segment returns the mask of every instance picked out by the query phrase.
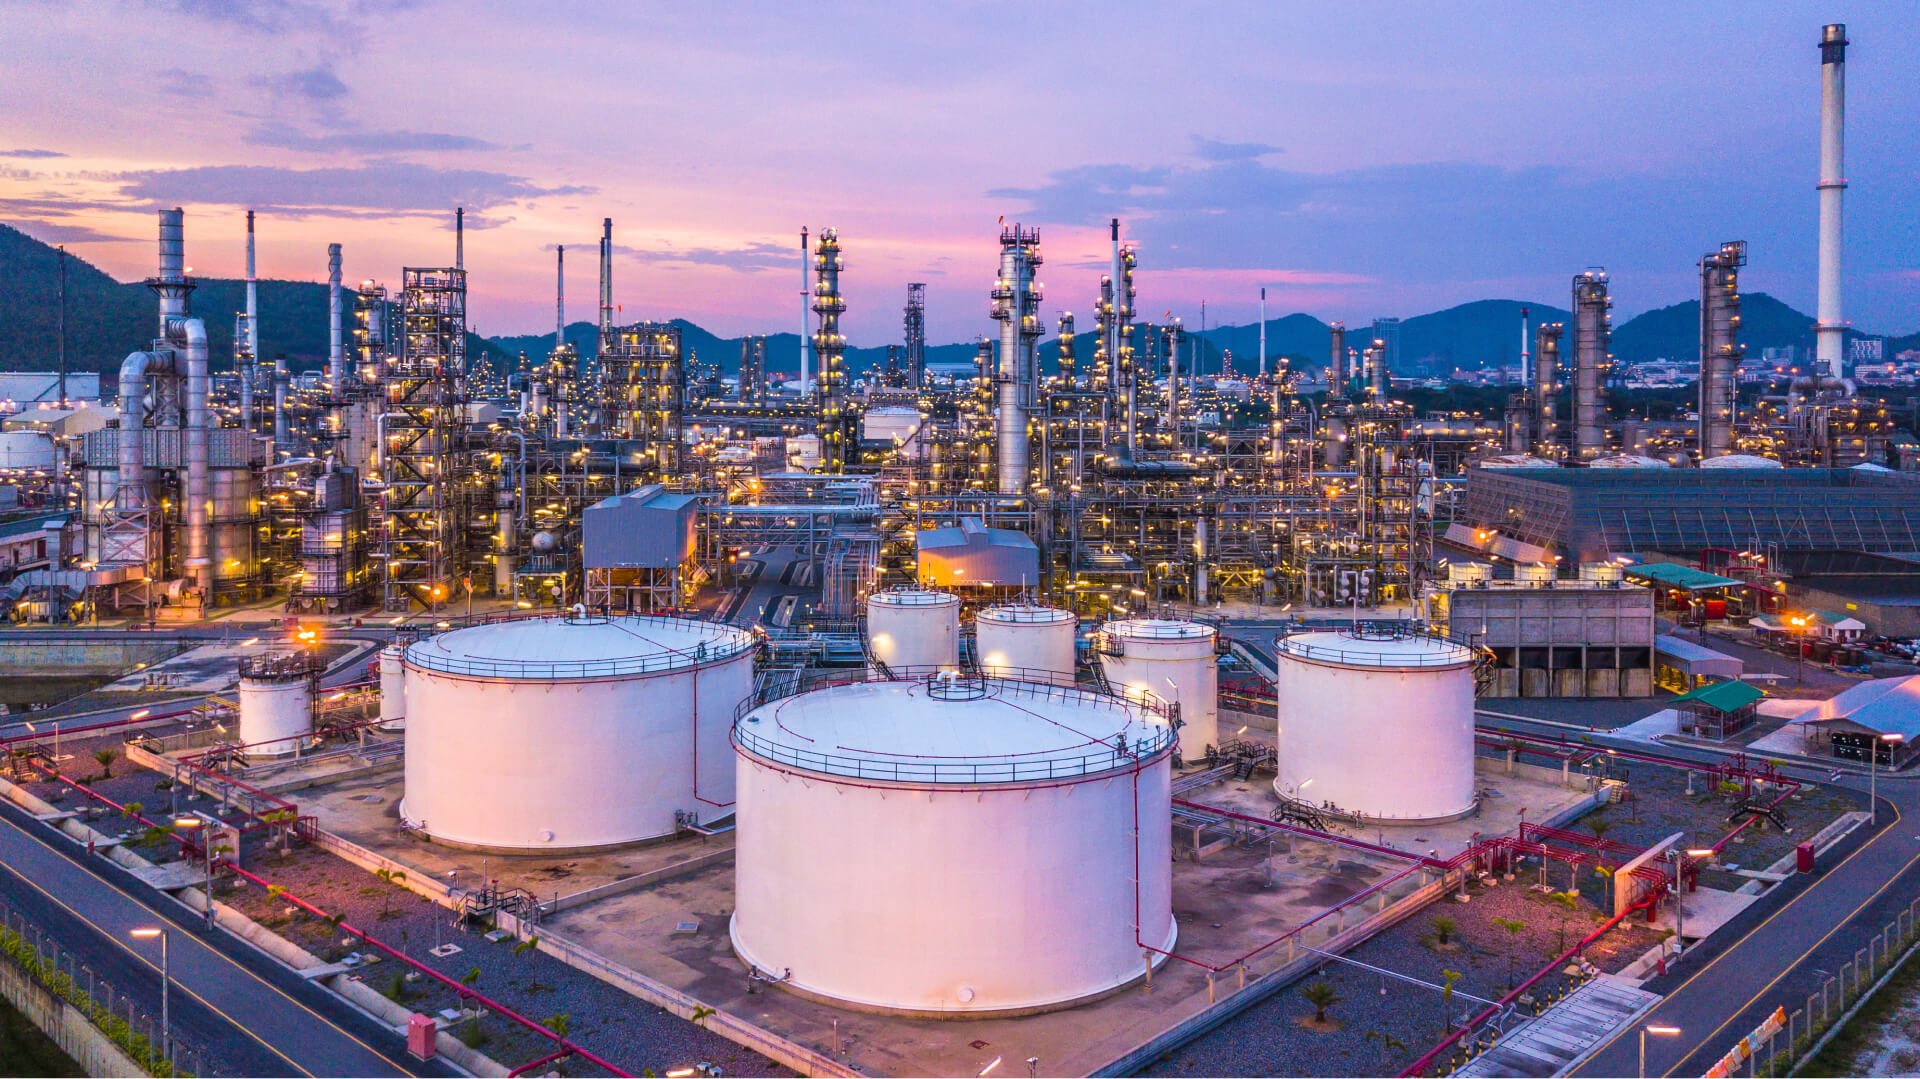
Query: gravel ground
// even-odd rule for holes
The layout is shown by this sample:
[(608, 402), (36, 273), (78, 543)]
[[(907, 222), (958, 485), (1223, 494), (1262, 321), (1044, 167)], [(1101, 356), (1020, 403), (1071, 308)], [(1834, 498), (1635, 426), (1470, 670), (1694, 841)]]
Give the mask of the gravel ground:
[[(517, 1012), (543, 1022), (565, 1014), (567, 1037), (634, 1074), (658, 1074), (706, 1060), (730, 1075), (765, 1076), (794, 1074), (769, 1060), (531, 949), (516, 953), (513, 938), (490, 943), (478, 932), (455, 928), (449, 911), (318, 850), (304, 849), (285, 856), (266, 854), (249, 868), (323, 910), (345, 915), (345, 920), (457, 981), (477, 972), (473, 988)], [(221, 898), (278, 933), (332, 962), (355, 950), (354, 941), (251, 884), (241, 883)], [(460, 1030), (476, 1047), (510, 1067), (544, 1055), (551, 1044), (512, 1021), (490, 1016)], [(367, 968), (363, 980), (391, 998), (398, 992), (408, 1007), (428, 1013), (456, 1005), (455, 994), (422, 977), (396, 985), (397, 963), (382, 960)], [(597, 1075), (598, 1069), (583, 1062), (565, 1061), (556, 1067), (561, 1075)], [(429, 950), (446, 943), (458, 946), (459, 952), (436, 958)]]
[[(1140, 1074), (1162, 1076), (1305, 1076), (1397, 1074), (1445, 1036), (1443, 1001), (1439, 991), (1411, 985), (1331, 960), (1327, 965), (1154, 1063)], [(1561, 908), (1527, 887), (1532, 877), (1523, 872), (1515, 882), (1474, 888), (1468, 904), (1444, 900), (1347, 952), (1346, 957), (1439, 985), (1446, 971), (1458, 973), (1452, 1010), (1457, 1019), (1482, 1007), (1459, 994), (1495, 1000), (1561, 952)], [(1587, 949), (1587, 958), (1602, 970), (1617, 971), (1643, 955), (1663, 934), (1635, 921), (1615, 929)], [(1299, 994), (1304, 986), (1324, 979), (1342, 997), (1326, 1013), (1339, 1029), (1323, 1031), (1302, 1025), (1315, 1011)], [(1565, 939), (1569, 947), (1603, 920), (1597, 907), (1583, 899), (1578, 913), (1566, 914)], [(1569, 989), (1575, 981), (1558, 970), (1530, 989), (1535, 1004), (1543, 1005)], [(1442, 915), (1458, 922), (1449, 945), (1440, 947), (1434, 939), (1433, 919)], [(1517, 936), (1495, 923), (1497, 918), (1521, 922)]]

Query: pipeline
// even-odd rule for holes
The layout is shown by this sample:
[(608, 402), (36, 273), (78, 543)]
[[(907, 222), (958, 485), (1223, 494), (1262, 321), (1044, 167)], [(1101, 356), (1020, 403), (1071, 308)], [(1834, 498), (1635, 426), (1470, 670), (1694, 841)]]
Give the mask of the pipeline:
[(1474, 1016), (1399, 1074), (1403, 1078), (1424, 1075), (1441, 1054), (1467, 1036), (1480, 1024), (1500, 1013), (1521, 995), (1580, 953), (1591, 943), (1614, 928), (1637, 910), (1650, 909), (1659, 899), (1659, 895), (1651, 895), (1635, 903), (1611, 918), (1497, 1001)]

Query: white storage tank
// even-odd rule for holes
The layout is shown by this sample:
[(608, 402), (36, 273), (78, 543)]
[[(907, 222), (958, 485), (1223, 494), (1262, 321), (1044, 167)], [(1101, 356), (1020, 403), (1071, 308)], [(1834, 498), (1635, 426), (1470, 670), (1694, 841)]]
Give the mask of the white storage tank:
[(1188, 762), (1204, 759), (1209, 746), (1218, 747), (1218, 671), (1215, 651), (1216, 631), (1211, 627), (1187, 621), (1155, 619), (1129, 619), (1107, 622), (1095, 639), (1095, 647), (1107, 681), (1120, 692), (1148, 692), (1179, 706), (1179, 746), (1182, 759)]
[(53, 469), (55, 461), (55, 450), (52, 437), (44, 432), (24, 430), (0, 431), (0, 471), (23, 470), (49, 471)]
[(763, 703), (735, 726), (740, 806), (732, 942), (740, 958), (795, 992), (870, 1010), (935, 1017), (1017, 1014), (1062, 1006), (1111, 992), (1144, 975), (1143, 957), (1171, 949), (1177, 932), (1171, 909), (1170, 761), (1174, 734), (1162, 708), (1068, 687), (965, 676), (850, 683)]
[(787, 457), (788, 463), (791, 467), (802, 470), (810, 470), (820, 465), (822, 458), (821, 453), (822, 443), (817, 435), (800, 435), (791, 437), (786, 440)]
[(549, 853), (591, 851), (674, 834), (685, 815), (704, 823), (732, 813), (734, 772), (727, 737), (737, 706), (752, 693), (757, 638), (747, 629), (692, 619), (637, 616), (592, 617), (577, 606), (570, 616), (517, 619), (454, 630), (410, 645), (403, 654), (406, 705), (405, 796), (399, 811), (409, 826), (440, 842), (476, 849)]
[(1309, 631), (1278, 639), (1277, 794), (1360, 816), (1369, 821), (1411, 823), (1453, 820), (1472, 812), (1474, 804), (1474, 652), (1466, 646), (1428, 634), (1360, 628), (1354, 631)]
[(239, 741), (249, 757), (277, 757), (295, 753), (312, 731), (313, 690), (319, 666), (309, 655), (295, 653), (242, 657), (239, 669), (238, 697), (239, 711)]
[(918, 458), (921, 454), (921, 441), (918, 437), (923, 420), (922, 412), (914, 408), (903, 406), (885, 406), (865, 412), (862, 422), (862, 438), (867, 441), (893, 442), (909, 458)]
[(1077, 619), (1073, 613), (1054, 607), (1028, 603), (1009, 603), (992, 606), (980, 612), (975, 619), (975, 655), (982, 672), (991, 677), (1007, 677), (1072, 684), (1076, 678)]
[(867, 644), (872, 658), (894, 672), (919, 671), (936, 667), (950, 669), (958, 667), (960, 598), (948, 592), (913, 587), (877, 591), (867, 598)]
[(399, 731), (405, 728), (405, 683), (404, 648), (396, 643), (386, 646), (381, 652), (379, 658), (379, 682), (381, 694), (379, 729), (386, 731)]

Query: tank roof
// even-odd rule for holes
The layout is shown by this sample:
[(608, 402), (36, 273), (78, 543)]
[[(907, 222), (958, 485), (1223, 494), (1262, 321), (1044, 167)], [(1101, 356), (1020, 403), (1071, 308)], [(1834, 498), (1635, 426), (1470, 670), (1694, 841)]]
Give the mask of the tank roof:
[(649, 674), (701, 666), (749, 651), (757, 643), (751, 631), (731, 625), (685, 618), (622, 615), (524, 618), (457, 629), (413, 643), (403, 653), (407, 665), (434, 672), (479, 677), (538, 680), (576, 680)]
[(1093, 775), (1132, 765), (1172, 747), (1175, 735), (1164, 711), (1141, 703), (1080, 689), (1009, 680), (959, 677), (951, 679), (881, 680), (842, 684), (764, 703), (741, 716), (734, 726), (735, 744), (749, 756), (827, 776), (923, 784), (1023, 783)]
[(1070, 611), (1041, 604), (1027, 603), (1006, 603), (992, 606), (979, 612), (977, 620), (1027, 624), (1053, 624), (1078, 621), (1076, 616)]
[(1118, 637), (1153, 639), (1189, 639), (1216, 636), (1216, 630), (1212, 627), (1190, 621), (1146, 618), (1109, 621), (1103, 628), (1105, 632)]
[(1384, 668), (1424, 668), (1462, 666), (1474, 662), (1473, 650), (1464, 645), (1429, 633), (1373, 633), (1363, 628), (1357, 632), (1350, 630), (1309, 631), (1280, 638), (1276, 647), (1282, 655), (1337, 665)]
[(937, 590), (913, 588), (901, 588), (873, 593), (868, 598), (869, 603), (893, 606), (938, 606), (959, 603), (959, 597), (951, 593)]

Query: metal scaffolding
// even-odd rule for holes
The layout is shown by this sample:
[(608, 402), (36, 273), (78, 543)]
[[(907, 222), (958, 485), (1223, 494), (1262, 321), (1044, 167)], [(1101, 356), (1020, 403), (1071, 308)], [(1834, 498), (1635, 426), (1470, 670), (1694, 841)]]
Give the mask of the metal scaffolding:
[(379, 509), (380, 547), (385, 567), (383, 606), (388, 610), (432, 609), (451, 597), (462, 532), (457, 524), (455, 450), (464, 417), (466, 271), (455, 268), (407, 268), (403, 272), (401, 353), (388, 378), (382, 442), (383, 489)]

